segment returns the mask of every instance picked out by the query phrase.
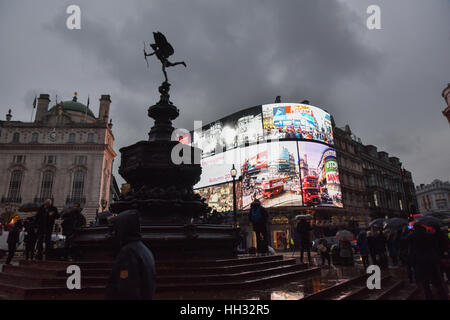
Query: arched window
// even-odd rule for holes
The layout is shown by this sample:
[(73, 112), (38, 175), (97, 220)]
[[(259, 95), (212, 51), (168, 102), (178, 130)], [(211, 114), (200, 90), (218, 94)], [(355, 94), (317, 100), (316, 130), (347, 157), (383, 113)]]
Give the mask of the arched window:
[(20, 139), (20, 133), (16, 132), (13, 134), (13, 138), (12, 142), (15, 143), (19, 143)]
[(39, 134), (37, 133), (32, 133), (32, 135), (31, 142), (34, 143), (38, 143), (38, 138)]
[(71, 143), (75, 143), (75, 133), (71, 133), (69, 134), (69, 138), (68, 142)]
[(13, 172), (12, 170), (10, 181), (8, 193), (8, 197), (9, 201), (14, 202), (21, 202), (20, 199), (20, 192), (22, 179), (23, 175), (23, 171), (19, 170), (14, 170)]
[(47, 199), (52, 198), (52, 190), (54, 177), (54, 173), (52, 171), (48, 170), (43, 173), (43, 174), (41, 186), (40, 199)]
[(94, 141), (94, 135), (93, 133), (89, 133), (88, 136), (87, 142), (89, 143), (93, 143)]
[(84, 171), (80, 170), (78, 170), (74, 172), (73, 180), (72, 193), (72, 198), (73, 202), (82, 202), (82, 200), (84, 193), (84, 185), (85, 175)]

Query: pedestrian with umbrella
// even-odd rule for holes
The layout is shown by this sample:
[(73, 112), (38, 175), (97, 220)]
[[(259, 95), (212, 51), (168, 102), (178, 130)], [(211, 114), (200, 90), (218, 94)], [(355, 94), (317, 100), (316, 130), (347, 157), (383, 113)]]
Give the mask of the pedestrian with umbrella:
[(354, 237), (353, 233), (347, 230), (341, 230), (336, 233), (336, 237), (339, 242), (339, 255), (341, 262), (345, 265), (353, 265), (353, 250), (350, 242), (352, 241)]
[(444, 287), (439, 265), (439, 246), (437, 238), (431, 233), (427, 232), (424, 226), (419, 222), (414, 224), (414, 231), (409, 238), (409, 244), (413, 260), (416, 273), (416, 280), (418, 284), (420, 284), (425, 294), (425, 298), (428, 300), (433, 300), (433, 295), (430, 286), (430, 282), (437, 290), (439, 299), (443, 300), (447, 300), (448, 296)]

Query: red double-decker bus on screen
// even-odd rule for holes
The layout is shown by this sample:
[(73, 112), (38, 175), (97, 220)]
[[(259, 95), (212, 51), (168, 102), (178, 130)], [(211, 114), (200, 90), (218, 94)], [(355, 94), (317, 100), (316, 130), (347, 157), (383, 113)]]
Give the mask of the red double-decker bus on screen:
[(321, 201), (318, 183), (318, 178), (314, 176), (306, 176), (302, 178), (303, 200), (304, 204), (311, 205), (320, 204)]
[(274, 178), (263, 182), (262, 185), (263, 192), (262, 194), (264, 198), (269, 198), (282, 192), (284, 188), (283, 178)]

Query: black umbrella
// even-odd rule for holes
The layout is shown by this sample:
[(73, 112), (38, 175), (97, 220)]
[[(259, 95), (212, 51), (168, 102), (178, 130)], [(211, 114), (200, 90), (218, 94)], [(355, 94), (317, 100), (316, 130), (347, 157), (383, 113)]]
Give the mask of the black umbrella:
[(20, 206), (18, 210), (18, 211), (23, 212), (31, 212), (36, 211), (40, 208), (41, 204), (33, 202), (28, 202), (30, 203), (25, 203)]
[(65, 206), (64, 207), (61, 212), (61, 216), (62, 215), (66, 214), (67, 210), (69, 209), (73, 210), (74, 209), (74, 205), (72, 204), (68, 204)]
[(384, 229), (396, 230), (408, 225), (408, 221), (406, 219), (400, 218), (391, 218), (387, 220), (386, 220), (383, 225)]
[(438, 229), (445, 225), (444, 224), (441, 220), (431, 216), (424, 216), (417, 219), (417, 222), (427, 226), (434, 227), (432, 228)]
[(444, 212), (432, 212), (422, 217), (433, 217), (442, 220), (450, 219), (450, 213)]
[(350, 241), (352, 240), (354, 236), (353, 233), (347, 230), (341, 230), (336, 233), (336, 238), (339, 240), (346, 241)]
[(384, 218), (379, 218), (374, 220), (373, 220), (369, 223), (369, 227), (373, 227), (382, 228), (384, 224), (385, 220)]
[(107, 225), (108, 223), (108, 218), (112, 217), (114, 215), (109, 211), (105, 211), (100, 213), (97, 215), (97, 220), (98, 220), (100, 225)]

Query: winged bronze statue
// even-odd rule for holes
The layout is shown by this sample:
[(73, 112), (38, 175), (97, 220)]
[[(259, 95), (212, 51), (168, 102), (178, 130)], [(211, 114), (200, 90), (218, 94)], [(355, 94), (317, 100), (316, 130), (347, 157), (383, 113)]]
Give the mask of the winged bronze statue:
[(186, 63), (184, 61), (171, 63), (168, 59), (169, 57), (174, 54), (174, 50), (170, 43), (168, 42), (166, 38), (162, 33), (158, 31), (159, 32), (153, 32), (154, 39), (155, 43), (149, 45), (154, 51), (151, 53), (147, 53), (145, 49), (145, 41), (144, 44), (144, 56), (147, 63), (148, 68), (148, 64), (147, 57), (150, 56), (155, 55), (162, 64), (162, 70), (164, 74), (165, 78), (165, 82), (168, 82), (166, 68), (175, 66), (180, 64), (186, 67)]

